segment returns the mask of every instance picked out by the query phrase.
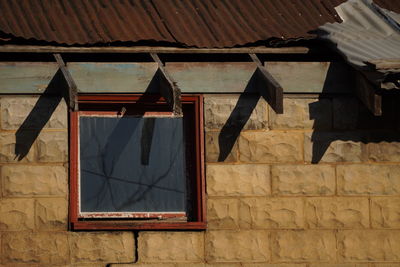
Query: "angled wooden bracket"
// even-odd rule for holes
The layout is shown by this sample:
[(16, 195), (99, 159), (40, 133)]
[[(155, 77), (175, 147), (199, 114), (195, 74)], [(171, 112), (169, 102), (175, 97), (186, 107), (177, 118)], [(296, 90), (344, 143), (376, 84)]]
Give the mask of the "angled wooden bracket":
[(156, 75), (158, 75), (159, 83), (159, 87), (161, 95), (165, 98), (168, 104), (172, 109), (175, 116), (182, 116), (181, 91), (172, 78), (167, 72), (163, 64), (160, 59), (156, 53), (150, 53), (151, 56), (156, 63), (158, 63), (158, 69)]
[(356, 80), (355, 93), (359, 99), (369, 110), (373, 115), (377, 116), (381, 116), (382, 114), (382, 96), (376, 93), (376, 91), (373, 84), (366, 79), (361, 73), (357, 73)]
[(77, 95), (78, 95), (77, 91), (77, 87), (61, 56), (60, 54), (53, 54), (53, 55), (56, 60), (68, 87), (68, 93), (69, 103), (68, 103), (70, 110), (77, 111), (78, 109)]
[(274, 110), (278, 114), (283, 114), (283, 90), (279, 83), (278, 83), (262, 64), (256, 54), (251, 53), (249, 55), (253, 61), (257, 64), (257, 69), (255, 75), (255, 79), (256, 85), (260, 93), (269, 104)]

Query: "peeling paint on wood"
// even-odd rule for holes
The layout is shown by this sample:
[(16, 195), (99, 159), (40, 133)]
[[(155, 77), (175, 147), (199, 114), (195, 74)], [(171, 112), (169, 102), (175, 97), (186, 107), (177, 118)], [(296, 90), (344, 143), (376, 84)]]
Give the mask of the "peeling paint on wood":
[(0, 62), (0, 93), (41, 93), (45, 90), (58, 69), (57, 63), (26, 62)]
[[(231, 62), (194, 63), (167, 63), (166, 68), (178, 85), (182, 92), (192, 93), (199, 92), (206, 92), (213, 93), (211, 92), (226, 93), (243, 92), (258, 66), (254, 63), (248, 62), (237, 62), (239, 63)], [(252, 92), (257, 92), (256, 88), (251, 88)]]
[[(166, 68), (183, 93), (228, 93), (257, 92), (256, 88), (250, 88), (248, 85), (256, 70), (256, 64), (251, 62), (172, 62), (166, 64)], [(74, 62), (66, 64), (81, 93), (141, 93), (145, 91), (150, 92), (159, 92), (154, 88), (148, 87), (158, 68), (157, 63), (148, 62), (142, 63), (93, 63)], [(266, 68), (283, 88), (284, 93), (352, 93), (354, 86), (354, 74), (350, 67), (341, 62), (265, 62)], [(58, 69), (56, 63), (36, 62), (1, 62), (0, 67), (0, 93), (8, 94), (13, 93), (25, 93), (30, 94), (43, 92)]]
[(265, 62), (265, 67), (283, 88), (284, 92), (289, 93), (346, 93), (351, 92), (353, 83), (352, 72), (349, 66), (339, 62)]
[(69, 63), (68, 67), (75, 81), (80, 92), (90, 93), (109, 92), (121, 92), (125, 93), (134, 92), (145, 92), (156, 72), (158, 67), (157, 63)]

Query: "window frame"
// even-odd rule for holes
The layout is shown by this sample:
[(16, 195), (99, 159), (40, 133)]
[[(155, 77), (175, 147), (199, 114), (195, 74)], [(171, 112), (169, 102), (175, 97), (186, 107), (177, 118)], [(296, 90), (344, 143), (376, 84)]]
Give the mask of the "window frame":
[[(156, 107), (165, 107), (166, 103), (164, 99), (158, 95), (130, 94), (111, 94), (93, 95), (87, 94), (78, 96), (78, 103), (81, 110), (77, 111), (70, 111), (69, 116), (70, 123), (69, 154), (70, 181), (69, 212), (69, 225), (71, 230), (175, 230), (201, 230), (206, 229), (205, 183), (204, 172), (204, 135), (203, 112), (203, 97), (199, 94), (182, 94), (182, 107), (187, 106), (190, 110), (189, 116), (194, 117), (194, 129), (195, 133), (193, 144), (195, 151), (193, 158), (190, 162), (193, 166), (193, 177), (189, 177), (193, 186), (190, 190), (191, 194), (194, 195), (191, 217), (191, 221), (168, 221), (146, 220), (129, 217), (122, 217), (121, 219), (111, 218), (80, 218), (79, 213), (79, 147), (78, 143), (79, 137), (79, 129), (78, 123), (80, 114), (84, 115), (90, 113), (103, 112), (114, 105), (123, 104), (147, 104)], [(151, 109), (150, 113), (158, 113)]]

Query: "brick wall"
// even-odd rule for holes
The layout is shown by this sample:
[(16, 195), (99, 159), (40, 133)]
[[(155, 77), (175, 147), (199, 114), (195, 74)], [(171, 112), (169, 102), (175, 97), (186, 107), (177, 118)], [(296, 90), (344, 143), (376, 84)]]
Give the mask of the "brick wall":
[[(400, 137), (394, 101), (389, 98), (382, 118), (373, 118), (355, 98), (340, 96), (323, 98), (295, 96), (287, 96), (284, 100), (285, 115), (276, 115), (262, 99), (233, 95), (205, 95), (207, 206), (208, 231), (202, 232), (169, 232), (141, 231), (136, 241), (132, 232), (67, 232), (68, 179), (67, 175), (68, 153), (67, 110), (62, 100), (50, 119), (32, 144), (18, 144), (17, 150), (22, 154), (30, 150), (20, 162), (15, 154), (16, 136), (35, 135), (41, 118), (26, 119), (32, 108), (38, 108), (37, 97), (3, 96), (0, 101), (0, 165), (1, 169), (0, 198), (0, 266), (117, 266), (193, 266), (233, 266), (258, 267), (262, 266), (311, 267), (317, 266), (366, 267), (400, 266)], [(50, 108), (54, 99), (48, 98)]]

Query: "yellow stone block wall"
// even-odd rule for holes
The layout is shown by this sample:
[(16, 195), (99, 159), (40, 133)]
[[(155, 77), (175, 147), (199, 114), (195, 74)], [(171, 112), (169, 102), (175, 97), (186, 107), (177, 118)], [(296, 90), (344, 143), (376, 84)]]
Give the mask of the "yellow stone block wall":
[(66, 104), (61, 100), (50, 119), (32, 144), (16, 148), (22, 154), (30, 146), (29, 152), (19, 161), (15, 154), (16, 136), (23, 136), (21, 125), (29, 135), (36, 132), (35, 123), (27, 124), (26, 119), (37, 102), (38, 96), (3, 96), (0, 100), (0, 237), (1, 248), (0, 266), (155, 266), (166, 267), (197, 266), (296, 267), (379, 267), (400, 266), (400, 146), (399, 117), (392, 99), (385, 100), (384, 116), (376, 119), (352, 96), (316, 96), (286, 95), (284, 101), (285, 114), (278, 115), (261, 99), (232, 95), (204, 95), (208, 226), (207, 231), (140, 231), (136, 239), (130, 231), (75, 232), (67, 231), (68, 200), (68, 125)]

